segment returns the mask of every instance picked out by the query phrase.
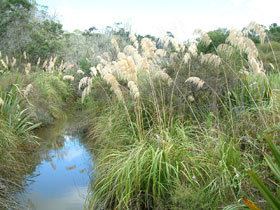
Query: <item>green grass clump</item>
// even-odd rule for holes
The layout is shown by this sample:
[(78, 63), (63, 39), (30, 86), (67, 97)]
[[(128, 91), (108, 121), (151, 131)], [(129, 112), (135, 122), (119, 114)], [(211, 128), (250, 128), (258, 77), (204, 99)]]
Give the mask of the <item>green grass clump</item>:
[(64, 116), (64, 112), (63, 110), (66, 105), (66, 101), (70, 101), (73, 100), (73, 90), (71, 86), (67, 83), (63, 81), (58, 75), (46, 73), (37, 73), (30, 76), (29, 80), (33, 86), (33, 90), (30, 94), (28, 98), (31, 107), (30, 111), (33, 117), (36, 122), (41, 122), (44, 124), (48, 124), (53, 123), (54, 119), (58, 119)]
[(28, 111), (27, 107), (26, 109), (21, 108), (22, 104), (22, 99), (18, 96), (16, 87), (15, 86), (12, 90), (6, 93), (1, 95), (1, 99), (2, 98), (4, 102), (0, 109), (0, 112), (3, 117), (6, 121), (9, 127), (19, 136), (28, 136), (30, 131), (31, 131), (40, 125), (40, 123), (34, 124), (29, 114), (28, 115)]
[(271, 141), (269, 139), (267, 142), (271, 151), (272, 155), (265, 155), (265, 160), (267, 163), (270, 169), (275, 177), (275, 181), (273, 183), (277, 189), (275, 195), (274, 195), (259, 177), (255, 172), (251, 171), (249, 173), (253, 183), (259, 189), (261, 193), (268, 203), (270, 207), (276, 210), (280, 208), (280, 204), (279, 197), (280, 193), (279, 189), (280, 173), (280, 150), (278, 146)]
[[(214, 113), (207, 108), (199, 107), (200, 101), (193, 104), (188, 104), (190, 110), (202, 110), (203, 117), (195, 120), (186, 113), (183, 117), (174, 112), (171, 124), (165, 123), (163, 116), (155, 114), (153, 101), (148, 94), (143, 96), (141, 103), (132, 103), (128, 100), (125, 105), (126, 109), (121, 105), (111, 101), (102, 103), (95, 98), (89, 99), (86, 105), (90, 114), (88, 132), (90, 141), (97, 157), (97, 170), (87, 202), (87, 207), (91, 209), (214, 209), (233, 206), (244, 207), (241, 197), (250, 198), (258, 203), (260, 196), (253, 188), (247, 170), (263, 170), (264, 166), (262, 159), (263, 151), (267, 149), (262, 138), (263, 134), (271, 129), (270, 138), (275, 140), (280, 131), (276, 128), (280, 121), (279, 115), (278, 76), (270, 73), (267, 77), (259, 77), (251, 75), (240, 80), (244, 85), (237, 83), (228, 95), (224, 94), (220, 96), (218, 113)], [(163, 103), (157, 106), (161, 110), (168, 110), (169, 104)], [(133, 109), (133, 105), (142, 107), (142, 112), (137, 109)], [(97, 104), (101, 112), (95, 113), (94, 111)], [(149, 183), (157, 183), (154, 189)], [(142, 124), (136, 121), (138, 115)], [(164, 122), (162, 127), (156, 122)], [(155, 171), (150, 171), (156, 164)], [(170, 182), (166, 181), (165, 177), (169, 177)], [(165, 160), (164, 167), (161, 160)], [(157, 175), (162, 174), (164, 179)]]
[(125, 151), (113, 151), (101, 161), (97, 170), (99, 175), (97, 177), (94, 183), (93, 190), (93, 199), (90, 199), (88, 204), (90, 209), (143, 209), (148, 209), (157, 206), (159, 206), (164, 202), (169, 199), (172, 191), (179, 178), (179, 170), (178, 163), (174, 157), (174, 149), (171, 144), (161, 147), (145, 144), (137, 144)]
[(10, 194), (12, 192), (20, 187), (20, 181), (29, 168), (27, 164), (26, 165), (27, 160), (21, 155), (28, 151), (23, 151), (21, 147), (26, 147), (26, 145), (31, 145), (34, 147), (36, 144), (36, 140), (33, 135), (32, 131), (41, 124), (33, 123), (31, 118), (26, 109), (23, 108), (23, 102), (18, 93), (17, 87), (15, 85), (9, 92), (1, 93), (0, 92), (0, 96), (3, 101), (0, 107), (0, 176), (0, 183), (3, 190), (0, 194), (0, 205), (9, 208), (14, 206), (15, 202)]
[[(66, 102), (70, 102), (73, 98), (74, 92), (70, 84), (62, 80), (62, 77), (58, 74), (52, 74), (40, 71), (25, 75), (16, 71), (12, 72), (7, 72), (0, 76), (0, 96), (2, 101), (0, 107), (0, 185), (5, 190), (0, 193), (0, 208), (13, 208), (17, 205), (14, 196), (22, 184), (24, 176), (32, 170), (32, 156), (38, 147), (38, 143), (33, 131), (36, 127), (52, 123), (56, 119), (64, 117), (64, 111), (66, 106)], [(28, 94), (24, 94), (25, 90), (28, 85), (32, 87)]]

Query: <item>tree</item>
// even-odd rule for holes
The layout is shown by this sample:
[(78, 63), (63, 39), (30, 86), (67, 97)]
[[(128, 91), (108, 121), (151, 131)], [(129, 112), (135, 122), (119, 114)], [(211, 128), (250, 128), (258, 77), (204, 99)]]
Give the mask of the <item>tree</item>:
[(1, 0), (0, 7), (0, 50), (5, 54), (15, 56), (25, 51), (30, 55), (31, 61), (36, 61), (40, 56), (43, 60), (53, 54), (57, 54), (61, 47), (61, 39), (63, 34), (62, 25), (48, 15), (47, 11), (47, 7), (40, 7), (35, 1), (27, 0)]
[(228, 38), (229, 31), (227, 29), (223, 28), (219, 29), (216, 30), (212, 31), (211, 31), (207, 33), (211, 40), (212, 41), (209, 46), (205, 46), (199, 39), (198, 42), (199, 40), (198, 46), (198, 50), (199, 52), (208, 53), (215, 52), (215, 50), (220, 44), (225, 43), (227, 36)]
[(26, 51), (33, 59), (33, 61), (35, 61), (40, 57), (43, 59), (49, 58), (52, 55), (58, 54), (58, 53), (62, 48), (62, 41), (61, 43), (62, 37), (64, 32), (62, 28), (62, 24), (59, 23), (55, 21), (48, 19), (32, 24), (34, 25), (33, 30), (31, 34), (30, 33), (31, 42), (28, 43), (26, 47)]
[(267, 33), (270, 40), (271, 41), (273, 41), (280, 42), (280, 26), (277, 25), (277, 23), (274, 23), (270, 25), (268, 30)]
[(34, 8), (34, 3), (33, 3), (28, 0), (3, 0), (0, 4), (0, 37), (2, 37), (5, 33), (7, 30), (8, 26), (14, 22), (19, 21), (25, 20), (29, 18), (31, 10)]

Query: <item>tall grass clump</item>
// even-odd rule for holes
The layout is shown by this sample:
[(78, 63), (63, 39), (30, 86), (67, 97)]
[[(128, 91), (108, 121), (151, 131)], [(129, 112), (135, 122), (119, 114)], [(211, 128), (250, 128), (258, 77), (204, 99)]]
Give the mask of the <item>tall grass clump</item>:
[(0, 108), (0, 112), (3, 118), (6, 119), (7, 125), (19, 136), (23, 135), (27, 136), (31, 130), (32, 130), (39, 126), (41, 124), (34, 124), (31, 119), (30, 115), (28, 113), (28, 109), (22, 109), (20, 106), (23, 102), (18, 95), (16, 86), (15, 86), (8, 92), (4, 94), (0, 94), (3, 101), (1, 106)]
[[(251, 171), (249, 172), (250, 176), (255, 186), (259, 189), (261, 193), (267, 201), (270, 207), (274, 209), (279, 209), (280, 207), (280, 203), (278, 198), (279, 196), (279, 189), (277, 189), (275, 195), (269, 189), (264, 183), (258, 176), (255, 172)], [(272, 155), (265, 155), (265, 160), (276, 179), (274, 183), (276, 188), (279, 187), (280, 173), (280, 152), (279, 147), (270, 140), (267, 140), (267, 142), (271, 151)]]
[[(24, 52), (21, 60), (12, 64), (12, 59), (7, 57), (6, 62), (8, 67), (3, 71), (3, 75), (0, 77), (1, 83), (0, 88), (4, 91), (8, 91), (12, 85), (17, 85), (20, 93), (20, 95), (28, 108), (33, 120), (37, 122), (41, 122), (45, 124), (51, 124), (54, 120), (63, 116), (63, 108), (66, 104), (66, 100), (72, 100), (74, 95), (74, 89), (70, 83), (74, 82), (62, 80), (67, 74), (71, 74), (72, 66), (68, 63), (61, 60), (59, 62), (57, 57), (51, 57), (42, 62), (39, 57), (36, 65), (30, 63), (30, 57)], [(18, 59), (12, 58), (16, 61)]]
[[(249, 38), (252, 33), (256, 34), (262, 45), (270, 45), (262, 26), (252, 23), (242, 31), (232, 30), (228, 32), (225, 42), (215, 46), (206, 32), (197, 31), (199, 44), (213, 48), (211, 53), (200, 53), (197, 42), (182, 43), (170, 36), (156, 40), (145, 37), (141, 39), (132, 34), (130, 36), (130, 45), (120, 46), (116, 40), (111, 40), (115, 50), (98, 56), (99, 64), (91, 68), (91, 72), (81, 79), (79, 87), (82, 97), (82, 104), (93, 111), (90, 107), (102, 107), (99, 113), (90, 115), (88, 131), (89, 139), (97, 148), (97, 173), (92, 185), (92, 192), (88, 197), (87, 204), (90, 209), (190, 209), (221, 208), (232, 205), (243, 206), (240, 200), (244, 197), (259, 202), (259, 194), (256, 194), (251, 184), (247, 171), (251, 169), (258, 170), (266, 167), (261, 162), (263, 151), (267, 149), (262, 138), (265, 131), (275, 128), (270, 138), (275, 141), (278, 132), (277, 127), (279, 122), (278, 73), (267, 68), (268, 62), (259, 51), (257, 45)], [(151, 187), (155, 182), (157, 187)], [(269, 66), (276, 66), (275, 62)], [(102, 100), (98, 100), (101, 95)]]
[(20, 61), (15, 58), (9, 58), (8, 56), (1, 58), (0, 73), (0, 159), (1, 163), (0, 170), (0, 208), (17, 208), (17, 201), (14, 196), (22, 187), (24, 176), (32, 170), (32, 157), (38, 148), (39, 144), (34, 132), (38, 127), (47, 125), (53, 123), (55, 119), (63, 118), (66, 104), (73, 100), (75, 93), (71, 81), (63, 81), (63, 75), (67, 74), (64, 70), (68, 68), (64, 63), (58, 65), (55, 58), (47, 59), (43, 64), (38, 60), (37, 65), (31, 64), (28, 56), (25, 52)]
[(148, 209), (156, 206), (160, 206), (163, 202), (169, 199), (172, 191), (179, 178), (179, 171), (178, 164), (174, 158), (174, 149), (172, 145), (159, 148), (156, 146), (144, 144), (140, 144), (134, 146), (123, 152), (117, 151), (111, 151), (109, 155), (102, 160), (98, 169), (98, 173), (106, 175), (107, 176), (98, 176), (94, 184), (94, 199), (89, 201), (89, 205), (90, 209), (109, 209), (113, 208), (128, 209)]
[(19, 149), (27, 145), (31, 145), (36, 146), (36, 141), (35, 137), (32, 132), (36, 128), (40, 126), (40, 123), (34, 123), (29, 115), (28, 110), (23, 108), (23, 102), (19, 95), (18, 90), (16, 86), (13, 86), (9, 92), (0, 93), (0, 157), (1, 164), (0, 169), (0, 183), (1, 187), (0, 200), (0, 206), (8, 208), (9, 207), (14, 207), (16, 201), (12, 198), (11, 194), (15, 189), (19, 189), (20, 183), (21, 177), (20, 179), (21, 174), (27, 171), (26, 164), (22, 157), (22, 151)]
[(73, 100), (74, 93), (74, 89), (71, 87), (70, 83), (65, 82), (59, 77), (61, 76), (45, 73), (38, 73), (31, 77), (30, 79), (32, 86), (32, 93), (29, 94), (28, 98), (28, 102), (32, 105), (31, 112), (34, 117), (34, 120), (48, 124), (53, 123), (54, 119), (58, 119), (64, 116), (64, 112), (63, 110), (66, 105), (67, 101), (69, 104), (71, 100)]

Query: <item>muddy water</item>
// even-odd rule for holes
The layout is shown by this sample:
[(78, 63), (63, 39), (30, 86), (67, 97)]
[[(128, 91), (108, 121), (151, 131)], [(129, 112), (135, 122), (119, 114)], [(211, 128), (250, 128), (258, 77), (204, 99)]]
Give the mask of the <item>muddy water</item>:
[(54, 210), (76, 210), (83, 209), (93, 167), (92, 157), (86, 147), (82, 142), (81, 136), (76, 133), (78, 132), (69, 132), (69, 126), (66, 122), (60, 122), (52, 127), (41, 130), (38, 134), (41, 139), (39, 140), (40, 146), (40, 160), (33, 173), (26, 176), (26, 183), (24, 191), (18, 196), (23, 209)]

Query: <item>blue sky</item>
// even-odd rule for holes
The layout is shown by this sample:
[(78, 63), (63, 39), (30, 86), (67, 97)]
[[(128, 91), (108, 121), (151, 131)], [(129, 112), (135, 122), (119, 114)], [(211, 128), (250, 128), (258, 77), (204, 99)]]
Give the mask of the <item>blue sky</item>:
[(280, 17), (279, 12), (280, 4), (280, 0), (188, 0), (98, 0), (37, 0), (38, 3), (48, 6), (51, 14), (55, 14), (63, 24), (66, 30), (71, 31), (75, 29), (86, 29), (92, 26), (100, 28), (111, 25), (115, 22), (124, 22), (131, 26), (132, 31), (137, 33), (146, 34), (162, 35), (167, 31), (171, 31), (180, 39), (185, 39), (191, 36), (193, 30), (199, 28), (205, 30), (210, 30), (218, 27), (237, 28), (243, 27), (251, 21), (256, 21), (262, 24), (267, 25), (273, 22), (280, 23)]

